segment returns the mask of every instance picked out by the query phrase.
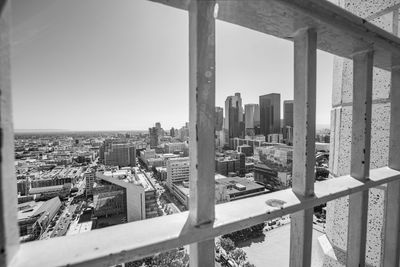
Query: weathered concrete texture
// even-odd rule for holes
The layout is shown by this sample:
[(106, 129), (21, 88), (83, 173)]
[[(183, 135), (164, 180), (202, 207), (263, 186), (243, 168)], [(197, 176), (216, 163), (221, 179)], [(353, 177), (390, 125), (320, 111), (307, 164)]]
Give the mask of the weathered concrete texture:
[[(353, 88), (353, 65), (352, 60), (341, 58), (335, 58), (334, 63), (333, 88), (332, 97), (333, 101), (332, 102), (333, 106), (337, 106), (342, 104), (346, 104), (351, 105), (353, 98), (352, 94)], [(389, 96), (390, 88), (390, 72), (376, 68), (373, 68), (373, 101), (381, 100), (380, 101), (388, 100)]]
[(349, 11), (356, 15), (364, 18), (372, 15), (380, 11), (399, 3), (400, 1), (398, 0), (339, 0), (339, 5)]
[[(331, 146), (332, 152), (330, 161), (331, 171), (335, 176), (347, 175), (350, 171), (350, 152), (351, 140), (352, 108), (351, 104), (334, 108), (332, 111), (332, 129), (331, 133), (332, 141)], [(375, 102), (372, 107), (371, 147), (371, 160), (370, 169), (386, 166), (388, 161), (389, 135), (389, 124), (390, 104), (386, 102)], [(382, 234), (384, 193), (383, 189), (370, 189), (368, 224), (367, 247), (367, 263), (373, 266), (378, 266), (380, 259)], [(327, 203), (327, 235), (333, 246), (340, 250), (346, 251), (347, 235), (348, 205), (348, 197)]]
[(346, 59), (339, 57), (334, 57), (333, 66), (333, 74), (332, 95), (332, 104), (334, 107), (340, 105), (342, 102), (342, 90), (343, 70), (343, 61)]
[[(383, 226), (382, 222), (384, 217), (383, 209), (384, 201), (385, 187), (370, 189), (369, 200), (367, 235), (367, 243), (366, 247), (367, 263), (370, 266), (379, 266), (382, 246)], [(326, 261), (324, 266), (345, 266), (345, 253), (347, 246), (348, 206), (348, 196), (335, 201), (329, 202), (327, 206), (327, 216), (326, 233), (331, 243), (334, 248), (337, 259), (336, 265), (327, 265)], [(327, 257), (328, 262), (332, 262), (333, 259)]]
[[(330, 163), (331, 173), (335, 176), (349, 175), (350, 169), (351, 129), (352, 125), (352, 101), (353, 79), (353, 65), (351, 60), (340, 58), (334, 58), (334, 67), (332, 101), (333, 107), (331, 114), (331, 152)], [(370, 169), (376, 168), (388, 165), (390, 106), (390, 72), (374, 68), (373, 73), (373, 94), (371, 140), (371, 152)], [(348, 205), (348, 196), (328, 203), (327, 210), (326, 235), (334, 248), (337, 260), (325, 256), (324, 266), (345, 266), (345, 253), (347, 245)], [(367, 253), (367, 266), (379, 266), (381, 259), (384, 211), (385, 187), (370, 189), (369, 203), (366, 253)], [(367, 17), (395, 4), (400, 4), (400, 0), (367, 0), (332, 0), (337, 4), (362, 17)], [(386, 30), (391, 32), (393, 15), (391, 13), (377, 18), (370, 22)]]

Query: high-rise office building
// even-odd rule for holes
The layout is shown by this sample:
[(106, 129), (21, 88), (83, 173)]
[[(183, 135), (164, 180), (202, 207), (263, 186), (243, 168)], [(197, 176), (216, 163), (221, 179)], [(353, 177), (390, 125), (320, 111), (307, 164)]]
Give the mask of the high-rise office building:
[(92, 169), (88, 169), (83, 175), (83, 176), (85, 183), (85, 192), (86, 196), (91, 195), (92, 195), (93, 191), (93, 187), (95, 179), (95, 171)]
[(172, 127), (170, 131), (170, 136), (173, 137), (175, 136), (175, 129)]
[(215, 107), (215, 131), (221, 131), (223, 126), (223, 108), (221, 107)]
[(287, 144), (292, 144), (293, 142), (293, 116), (294, 104), (293, 100), (285, 100), (283, 103), (284, 120), (283, 129), (283, 136)]
[(157, 147), (158, 145), (158, 131), (157, 127), (152, 127), (150, 128), (149, 129), (150, 143), (150, 147), (153, 148)]
[(264, 95), (259, 97), (260, 105), (260, 123), (261, 133), (267, 137), (269, 133), (270, 134), (276, 133), (280, 133), (281, 124), (280, 117), (280, 94), (275, 93)]
[(244, 135), (243, 109), (242, 104), (242, 100), (240, 94), (236, 92), (234, 96), (228, 96), (225, 102), (225, 119), (224, 128), (227, 134), (226, 142), (230, 140), (229, 139), (237, 137), (243, 137)]
[(246, 135), (253, 136), (258, 133), (257, 129), (259, 129), (260, 125), (260, 112), (259, 105), (257, 104), (246, 104), (245, 107), (245, 123)]
[(136, 150), (134, 145), (130, 144), (111, 144), (110, 148), (109, 149), (105, 151), (104, 156), (105, 165), (118, 166), (122, 167), (129, 166), (134, 167), (136, 164)]
[(107, 139), (106, 139), (100, 147), (99, 150), (99, 161), (100, 163), (104, 163), (104, 154), (106, 150), (108, 150), (111, 145), (112, 141), (113, 140)]
[(283, 102), (284, 122), (284, 126), (288, 126), (293, 127), (293, 119), (294, 101), (292, 100), (286, 100)]
[(164, 136), (164, 130), (161, 126), (161, 123), (160, 122), (156, 122), (155, 125), (156, 130), (157, 128), (157, 133), (158, 137), (160, 137)]

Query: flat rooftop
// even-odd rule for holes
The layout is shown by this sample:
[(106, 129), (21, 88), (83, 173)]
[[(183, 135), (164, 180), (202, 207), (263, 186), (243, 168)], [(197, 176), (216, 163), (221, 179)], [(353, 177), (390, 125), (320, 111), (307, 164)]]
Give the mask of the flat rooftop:
[(92, 225), (93, 224), (92, 221), (87, 221), (89, 222), (77, 223), (73, 223), (70, 227), (66, 235), (74, 235), (82, 233), (91, 231)]
[(155, 189), (151, 182), (150, 182), (145, 174), (141, 172), (137, 173), (136, 173), (135, 177), (137, 182), (138, 180), (142, 185), (144, 187), (145, 191), (155, 190)]
[[(128, 184), (130, 183), (133, 184), (138, 184), (142, 185), (145, 191), (148, 191), (155, 190), (154, 186), (152, 184), (148, 179), (146, 175), (142, 172), (138, 171), (137, 170), (135, 174), (131, 174), (130, 170), (126, 169), (122, 170), (118, 170), (113, 172), (109, 171), (105, 171), (102, 175), (105, 176), (106, 180), (110, 182), (114, 179), (116, 180), (114, 181), (122, 181)], [(117, 182), (118, 185), (123, 186), (123, 185)]]
[(237, 177), (229, 177), (225, 178), (221, 178), (214, 182), (217, 184), (219, 184), (223, 186), (234, 185), (238, 184), (242, 185), (246, 187), (246, 189), (242, 191), (235, 189), (237, 188), (232, 187), (228, 189), (227, 189), (229, 193), (243, 192), (251, 190), (260, 189), (265, 189), (265, 186), (259, 184), (253, 181), (249, 180), (245, 178)]
[(36, 202), (34, 201), (30, 201), (24, 203), (18, 204), (18, 209), (17, 218), (18, 220), (22, 220), (27, 219), (33, 216), (36, 212), (45, 202), (43, 201)]

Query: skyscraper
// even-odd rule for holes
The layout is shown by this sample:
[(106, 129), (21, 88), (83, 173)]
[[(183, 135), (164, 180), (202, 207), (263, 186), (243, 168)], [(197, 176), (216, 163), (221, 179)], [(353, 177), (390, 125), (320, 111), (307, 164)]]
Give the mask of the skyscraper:
[(149, 128), (150, 143), (150, 147), (153, 148), (158, 146), (158, 131), (157, 127), (151, 127), (153, 128)]
[(219, 107), (215, 107), (215, 131), (221, 131), (223, 126), (223, 108)]
[(246, 135), (254, 136), (256, 133), (256, 129), (259, 128), (260, 124), (260, 112), (259, 105), (257, 104), (246, 104), (245, 107), (245, 123)]
[(284, 126), (288, 126), (293, 127), (293, 112), (294, 104), (293, 100), (285, 100), (283, 103), (284, 121)]
[(284, 120), (283, 129), (283, 136), (285, 140), (286, 144), (292, 144), (293, 142), (293, 116), (294, 104), (293, 100), (285, 100), (283, 103)]
[(161, 126), (161, 123), (160, 122), (156, 122), (155, 124), (156, 130), (157, 128), (157, 133), (158, 137), (160, 137), (164, 136), (164, 130)]
[(240, 94), (236, 92), (234, 96), (228, 96), (225, 102), (225, 117), (224, 130), (226, 131), (227, 135), (226, 141), (229, 141), (230, 138), (239, 137), (243, 137), (244, 135), (243, 113), (242, 100)]
[(266, 137), (270, 134), (276, 133), (280, 133), (280, 95), (281, 94), (275, 93), (264, 95), (259, 97), (260, 105), (260, 120), (261, 134), (265, 135)]

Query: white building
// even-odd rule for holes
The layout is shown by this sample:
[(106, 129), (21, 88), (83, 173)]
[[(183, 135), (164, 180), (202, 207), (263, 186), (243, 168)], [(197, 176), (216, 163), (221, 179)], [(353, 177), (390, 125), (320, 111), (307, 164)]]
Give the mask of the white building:
[(179, 152), (183, 152), (188, 146), (185, 142), (177, 142), (175, 143), (166, 143), (164, 147), (164, 151), (167, 153), (173, 153), (179, 151)]
[(172, 186), (172, 183), (179, 182), (187, 181), (189, 180), (189, 176), (190, 170), (189, 171), (190, 162), (188, 157), (183, 157), (185, 158), (172, 158), (167, 161), (167, 185), (171, 190)]
[(85, 179), (85, 184), (86, 196), (91, 195), (93, 192), (93, 186), (95, 179), (95, 172), (92, 170), (87, 170), (83, 175), (84, 181)]
[(129, 170), (125, 169), (126, 170), (108, 171), (103, 173), (97, 172), (97, 178), (108, 182), (112, 184), (120, 186), (126, 190), (126, 206), (127, 218), (128, 222), (146, 219), (146, 218), (155, 217), (157, 212), (155, 209), (156, 204), (156, 200), (155, 189), (152, 183), (150, 182), (145, 174), (141, 172), (136, 170), (132, 176)]

